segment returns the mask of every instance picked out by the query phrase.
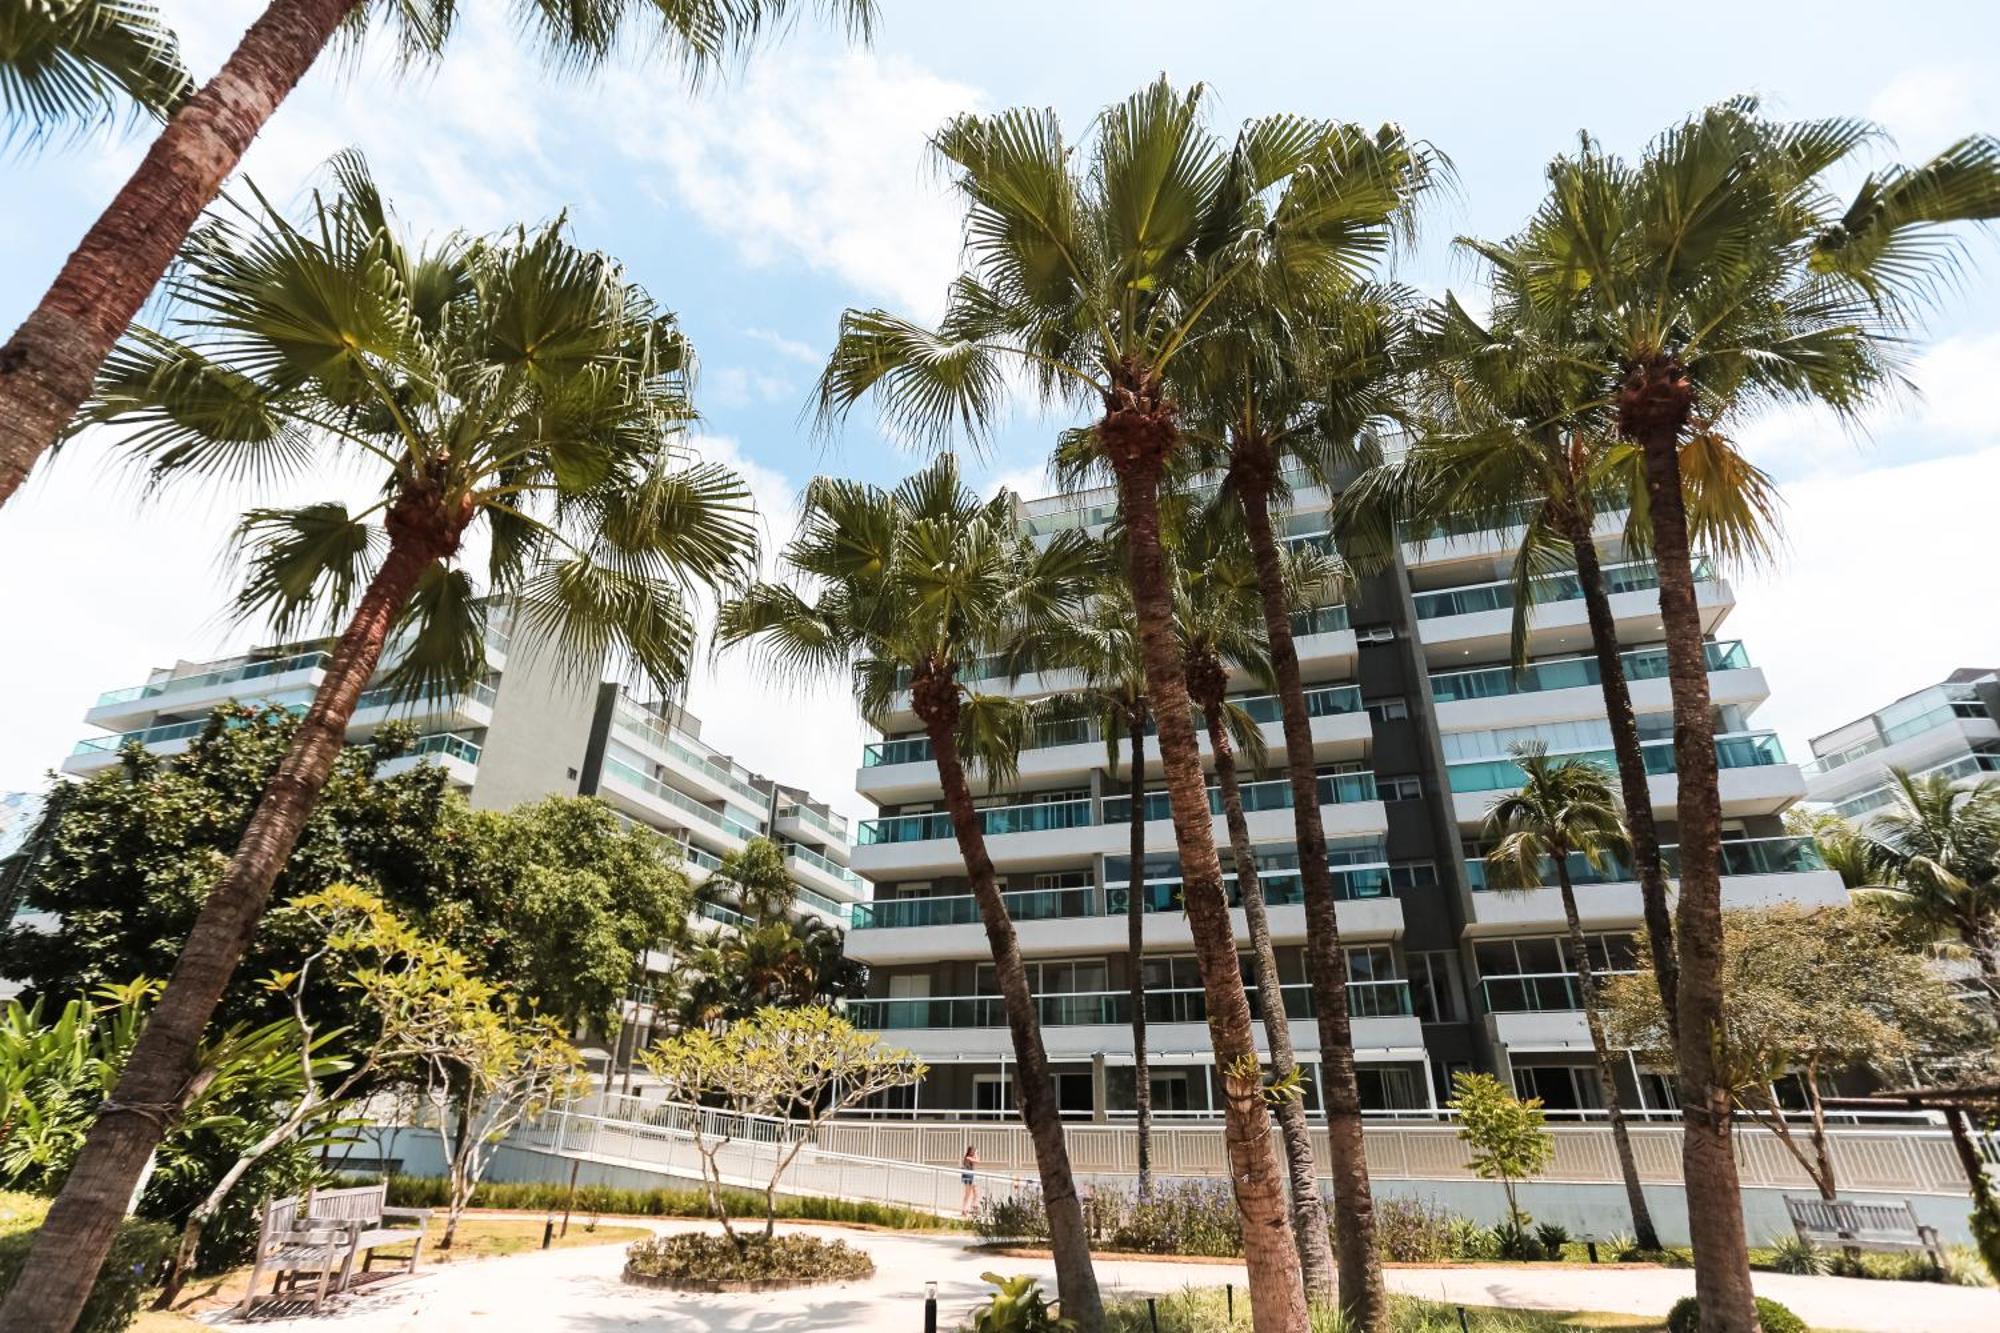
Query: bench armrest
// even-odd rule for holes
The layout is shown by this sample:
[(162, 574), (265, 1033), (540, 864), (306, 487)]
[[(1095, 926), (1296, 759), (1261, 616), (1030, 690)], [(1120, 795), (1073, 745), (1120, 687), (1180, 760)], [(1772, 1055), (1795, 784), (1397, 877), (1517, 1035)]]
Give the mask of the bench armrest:
[(397, 1218), (414, 1219), (427, 1222), (436, 1210), (428, 1208), (384, 1207), (381, 1211), (383, 1218)]

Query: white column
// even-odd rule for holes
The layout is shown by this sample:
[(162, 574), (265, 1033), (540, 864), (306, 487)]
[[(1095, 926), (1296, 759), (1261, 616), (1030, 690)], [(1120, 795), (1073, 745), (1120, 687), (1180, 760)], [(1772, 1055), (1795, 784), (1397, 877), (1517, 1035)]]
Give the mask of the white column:
[(1650, 1108), (1647, 1103), (1643, 1082), (1632, 1052), (1628, 1047), (1627, 1053), (1628, 1066), (1632, 1075), (1639, 1110), (1643, 1113), (1649, 1112)]

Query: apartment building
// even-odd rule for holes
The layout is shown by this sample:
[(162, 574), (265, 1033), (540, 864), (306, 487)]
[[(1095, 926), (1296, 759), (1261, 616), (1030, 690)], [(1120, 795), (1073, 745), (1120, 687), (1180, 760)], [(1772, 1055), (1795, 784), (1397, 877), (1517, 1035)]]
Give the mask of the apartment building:
[[(1363, 1104), (1375, 1115), (1430, 1116), (1460, 1069), (1491, 1069), (1560, 1113), (1587, 1114), (1599, 1100), (1557, 889), (1496, 893), (1481, 875), (1482, 821), (1494, 800), (1521, 780), (1507, 746), (1538, 738), (1555, 751), (1613, 761), (1582, 600), (1573, 577), (1555, 575), (1537, 587), (1529, 666), (1511, 670), (1509, 557), (1519, 530), (1408, 533), (1395, 568), (1360, 582), (1348, 604), (1323, 606), (1294, 617), (1350, 989)], [(984, 800), (986, 837), (1028, 961), (1062, 1109), (1072, 1117), (1116, 1121), (1134, 1106), (1128, 980), (1136, 964), (1146, 980), (1153, 1104), (1162, 1116), (1211, 1115), (1220, 1103), (1164, 792), (1147, 795), (1144, 864), (1129, 864), (1129, 773), (1108, 771), (1104, 742), (1088, 725), (1043, 732), (1023, 754), (1014, 784)], [(1013, 1105), (1010, 1047), (986, 945), (920, 726), (904, 706), (863, 754), (856, 786), (880, 813), (858, 827), (853, 867), (875, 883), (875, 899), (854, 908), (847, 952), (871, 966), (869, 998), (849, 1005), (855, 1020), (921, 1055), (933, 1068), (924, 1084), (877, 1108), (877, 1114), (976, 1118), (1004, 1115)], [(1722, 635), (1734, 594), (1704, 566), (1699, 591), (1708, 643), (1726, 830), (1724, 897), (1728, 905), (1841, 902), (1845, 893), (1808, 841), (1785, 836), (1780, 814), (1806, 792), (1802, 773), (1752, 717), (1770, 691), (1744, 645)], [(1652, 803), (1671, 857), (1676, 815), (1669, 693), (1652, 568), (1622, 548), (1619, 516), (1608, 516), (1598, 535), (1648, 759)], [(1309, 1104), (1318, 1106), (1318, 1036), (1304, 961), (1305, 928), (1288, 782), (1246, 773), (1244, 796)], [(1629, 872), (1573, 866), (1596, 968), (1630, 970), (1642, 906)], [(1114, 510), (1108, 492), (1024, 502), (1018, 516), (1028, 534), (1101, 527)], [(1326, 541), (1326, 492), (1299, 489), (1287, 522), (1290, 541)], [(1673, 1106), (1669, 1081), (1627, 1059), (1625, 1105), (1664, 1112)], [(1239, 702), (1259, 721), (1274, 764), (1285, 752), (1276, 702), (1244, 682)], [(1135, 961), (1126, 953), (1126, 902), (1135, 890), (1146, 907), (1146, 951)], [(1063, 687), (1060, 678), (986, 679), (981, 687), (1038, 694)], [(1231, 868), (1217, 801), (1214, 836)]]
[[(847, 820), (804, 789), (755, 773), (703, 738), (701, 721), (674, 702), (647, 699), (618, 682), (576, 681), (515, 638), (507, 608), (494, 608), (485, 644), (486, 668), (481, 681), (453, 699), (396, 700), (380, 678), (363, 694), (349, 728), (349, 742), (363, 742), (388, 721), (408, 722), (419, 734), (412, 752), (383, 765), (384, 776), (423, 762), (439, 765), (475, 807), (502, 809), (551, 795), (596, 795), (623, 817), (656, 830), (679, 843), (688, 873), (699, 884), (751, 837), (768, 836), (782, 848), (797, 891), (795, 910), (840, 926), (867, 886), (848, 866)], [(201, 732), (215, 706), (229, 700), (268, 702), (303, 712), (323, 678), (330, 655), (324, 641), (263, 646), (226, 659), (182, 662), (152, 671), (143, 683), (108, 691), (86, 712), (85, 721), (105, 733), (80, 740), (61, 768), (82, 777), (116, 764), (122, 747), (135, 741), (157, 755), (177, 754)], [(726, 905), (699, 903), (694, 924), (705, 931), (740, 924), (741, 918)], [(384, 656), (384, 674), (395, 665), (400, 648), (393, 643)], [(664, 954), (653, 954), (653, 968), (669, 966)]]
[(1944, 774), (1954, 779), (1977, 779), (2000, 774), (2000, 669), (1960, 667), (1941, 680), (1810, 740), (1814, 759), (1804, 767), (1810, 801), (1850, 818), (1863, 820), (1892, 801), (1890, 768), (1900, 768), (1918, 775)]

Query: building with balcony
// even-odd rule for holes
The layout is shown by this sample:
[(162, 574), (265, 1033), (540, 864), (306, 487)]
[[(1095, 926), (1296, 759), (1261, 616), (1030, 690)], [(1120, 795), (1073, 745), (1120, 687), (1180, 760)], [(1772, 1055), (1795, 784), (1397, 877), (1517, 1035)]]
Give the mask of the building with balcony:
[(1804, 767), (1810, 801), (1849, 818), (1863, 820), (1892, 801), (1890, 768), (1901, 768), (1915, 775), (1943, 774), (1957, 780), (1977, 780), (2000, 775), (2000, 669), (1960, 667), (1943, 680), (1903, 696), (1884, 707), (1811, 739), (1814, 759)]
[[(1495, 799), (1520, 783), (1508, 746), (1539, 739), (1552, 751), (1613, 761), (1580, 587), (1563, 573), (1536, 582), (1527, 666), (1508, 665), (1515, 593), (1508, 566), (1520, 529), (1406, 532), (1394, 569), (1359, 581), (1349, 601), (1294, 617), (1353, 1005), (1354, 1041), (1365, 1108), (1377, 1115), (1430, 1116), (1460, 1069), (1491, 1069), (1560, 1113), (1589, 1114), (1599, 1101), (1557, 889), (1496, 893), (1482, 875), (1483, 819)], [(1072, 722), (1042, 731), (1022, 754), (1015, 780), (982, 800), (987, 842), (1029, 966), (1062, 1108), (1076, 1118), (1115, 1121), (1133, 1110), (1129, 977), (1136, 966), (1145, 978), (1153, 1103), (1160, 1116), (1209, 1116), (1220, 1104), (1168, 810), (1155, 755), (1141, 866), (1129, 857), (1130, 774), (1109, 769), (1103, 737)], [(849, 1004), (855, 1021), (916, 1052), (932, 1066), (926, 1082), (873, 1109), (886, 1116), (997, 1117), (1013, 1108), (1011, 1048), (982, 928), (943, 806), (928, 743), (905, 703), (863, 755), (856, 788), (879, 812), (857, 828), (853, 867), (875, 884), (875, 898), (854, 908), (847, 952), (871, 966), (868, 998)], [(1734, 599), (1729, 585), (1704, 563), (1699, 572), (1726, 827), (1724, 895), (1731, 904), (1844, 902), (1845, 892), (1809, 841), (1786, 836), (1780, 816), (1807, 788), (1775, 736), (1753, 722), (1769, 688), (1744, 646), (1721, 633)], [(1666, 844), (1675, 839), (1676, 794), (1667, 672), (1652, 566), (1622, 545), (1622, 515), (1607, 515), (1598, 538), (1648, 760), (1652, 803)], [(1306, 938), (1289, 783), (1246, 772), (1243, 793), (1309, 1106), (1318, 1106), (1318, 1040), (1304, 958)], [(1618, 866), (1577, 873), (1581, 906), (1598, 968), (1629, 969), (1641, 913), (1638, 885)], [(1113, 496), (1102, 492), (1024, 502), (1018, 518), (1029, 536), (1101, 528), (1114, 514)], [(1292, 542), (1326, 541), (1327, 493), (1299, 485), (1284, 530)], [(1625, 1104), (1664, 1112), (1673, 1105), (1670, 1082), (1628, 1059)], [(1286, 749), (1276, 703), (1244, 680), (1239, 701), (1260, 724), (1273, 769)], [(1065, 684), (1055, 676), (1008, 681), (979, 668), (982, 688), (1038, 696)], [(1146, 950), (1135, 960), (1126, 951), (1126, 905), (1137, 891), (1146, 910)], [(1234, 893), (1226, 830), (1212, 795), (1216, 840)]]

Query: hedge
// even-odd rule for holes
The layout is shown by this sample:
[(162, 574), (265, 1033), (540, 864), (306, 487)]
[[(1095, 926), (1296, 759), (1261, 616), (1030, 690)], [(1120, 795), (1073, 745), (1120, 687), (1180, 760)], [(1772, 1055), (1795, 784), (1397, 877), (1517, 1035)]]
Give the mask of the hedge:
[[(571, 1200), (569, 1187), (561, 1181), (483, 1183), (474, 1195), (475, 1207), (536, 1212), (560, 1211), (567, 1206), (582, 1214), (678, 1217), (704, 1217), (710, 1215), (705, 1191), (697, 1189), (629, 1189), (597, 1184), (578, 1185)], [(873, 1202), (780, 1194), (776, 1200), (776, 1213), (782, 1219), (864, 1224), (904, 1230), (946, 1229), (958, 1224), (932, 1214)], [(388, 1201), (392, 1206), (441, 1208), (449, 1205), (448, 1182), (441, 1177), (398, 1176), (390, 1180)], [(722, 1193), (731, 1217), (762, 1218), (766, 1204), (763, 1195), (734, 1189)]]
[[(135, 1319), (143, 1296), (157, 1284), (163, 1262), (179, 1237), (174, 1227), (155, 1221), (129, 1220), (122, 1224), (97, 1280), (74, 1327), (74, 1333), (122, 1333)], [(10, 1289), (39, 1231), (39, 1225), (0, 1234), (0, 1297)]]

